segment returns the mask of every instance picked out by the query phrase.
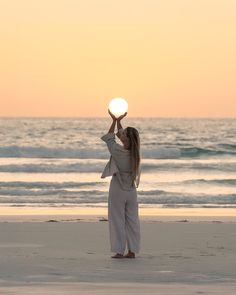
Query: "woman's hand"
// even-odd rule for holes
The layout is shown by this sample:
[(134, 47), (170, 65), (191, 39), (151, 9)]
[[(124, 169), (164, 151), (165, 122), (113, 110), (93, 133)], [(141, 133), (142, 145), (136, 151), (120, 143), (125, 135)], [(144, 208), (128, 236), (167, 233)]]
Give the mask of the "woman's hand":
[(117, 118), (117, 121), (119, 121), (123, 119), (127, 114), (127, 112), (125, 112), (125, 113)]
[(118, 120), (117, 119), (113, 113), (111, 113), (111, 112), (108, 108), (108, 112), (114, 121)]

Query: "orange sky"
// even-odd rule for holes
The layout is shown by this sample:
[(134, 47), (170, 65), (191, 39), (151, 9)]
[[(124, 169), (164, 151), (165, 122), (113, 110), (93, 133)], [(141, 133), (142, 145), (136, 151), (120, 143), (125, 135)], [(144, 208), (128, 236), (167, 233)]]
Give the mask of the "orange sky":
[(129, 116), (158, 117), (236, 117), (236, 16), (236, 0), (124, 0), (85, 0), (0, 0), (0, 116), (28, 116), (32, 117), (57, 116), (68, 117), (73, 116), (107, 116), (107, 107), (110, 99), (114, 97), (125, 97), (129, 104)]

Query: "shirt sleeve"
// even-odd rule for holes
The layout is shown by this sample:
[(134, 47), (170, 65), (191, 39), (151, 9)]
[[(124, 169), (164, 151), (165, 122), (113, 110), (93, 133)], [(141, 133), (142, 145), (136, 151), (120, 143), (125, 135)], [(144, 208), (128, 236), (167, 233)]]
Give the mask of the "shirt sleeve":
[(112, 133), (108, 132), (108, 133), (102, 136), (101, 139), (105, 142), (106, 142), (108, 149), (111, 154), (112, 155), (113, 155), (117, 145), (115, 138), (115, 133)]

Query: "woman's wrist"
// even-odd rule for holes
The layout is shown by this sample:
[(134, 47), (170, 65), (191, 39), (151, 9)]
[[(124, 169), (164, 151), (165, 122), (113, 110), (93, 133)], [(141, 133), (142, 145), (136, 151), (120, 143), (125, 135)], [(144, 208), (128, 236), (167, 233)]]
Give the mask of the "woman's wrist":
[(113, 120), (109, 130), (108, 133), (114, 133), (115, 128), (116, 124), (116, 119), (115, 121), (112, 117)]

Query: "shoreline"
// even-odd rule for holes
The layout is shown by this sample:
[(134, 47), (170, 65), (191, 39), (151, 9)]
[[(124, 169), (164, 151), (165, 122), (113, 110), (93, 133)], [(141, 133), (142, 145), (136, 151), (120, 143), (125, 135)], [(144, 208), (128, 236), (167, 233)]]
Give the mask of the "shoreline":
[[(0, 207), (0, 222), (20, 222), (22, 221), (35, 222), (52, 220), (61, 221), (107, 221), (108, 209), (103, 207), (68, 207), (64, 208), (46, 207), (12, 207), (8, 206), (4, 207)], [(195, 221), (236, 222), (236, 208), (139, 208), (139, 217), (141, 221), (183, 221), (181, 222)]]
[(59, 282), (47, 282), (49, 283), (32, 284), (0, 287), (0, 292), (4, 292), (2, 294), (22, 295), (43, 294), (49, 295), (54, 294), (81, 295), (98, 295), (111, 294), (118, 295), (122, 294), (133, 295), (141, 294), (150, 295), (158, 294), (163, 295), (183, 295), (206, 294), (223, 295), (221, 294), (234, 295), (236, 290), (236, 284), (231, 283), (197, 284), (191, 284), (175, 283), (171, 282), (167, 283), (159, 283), (155, 284), (149, 283), (106, 283), (82, 282), (78, 283), (74, 282), (73, 283)]

